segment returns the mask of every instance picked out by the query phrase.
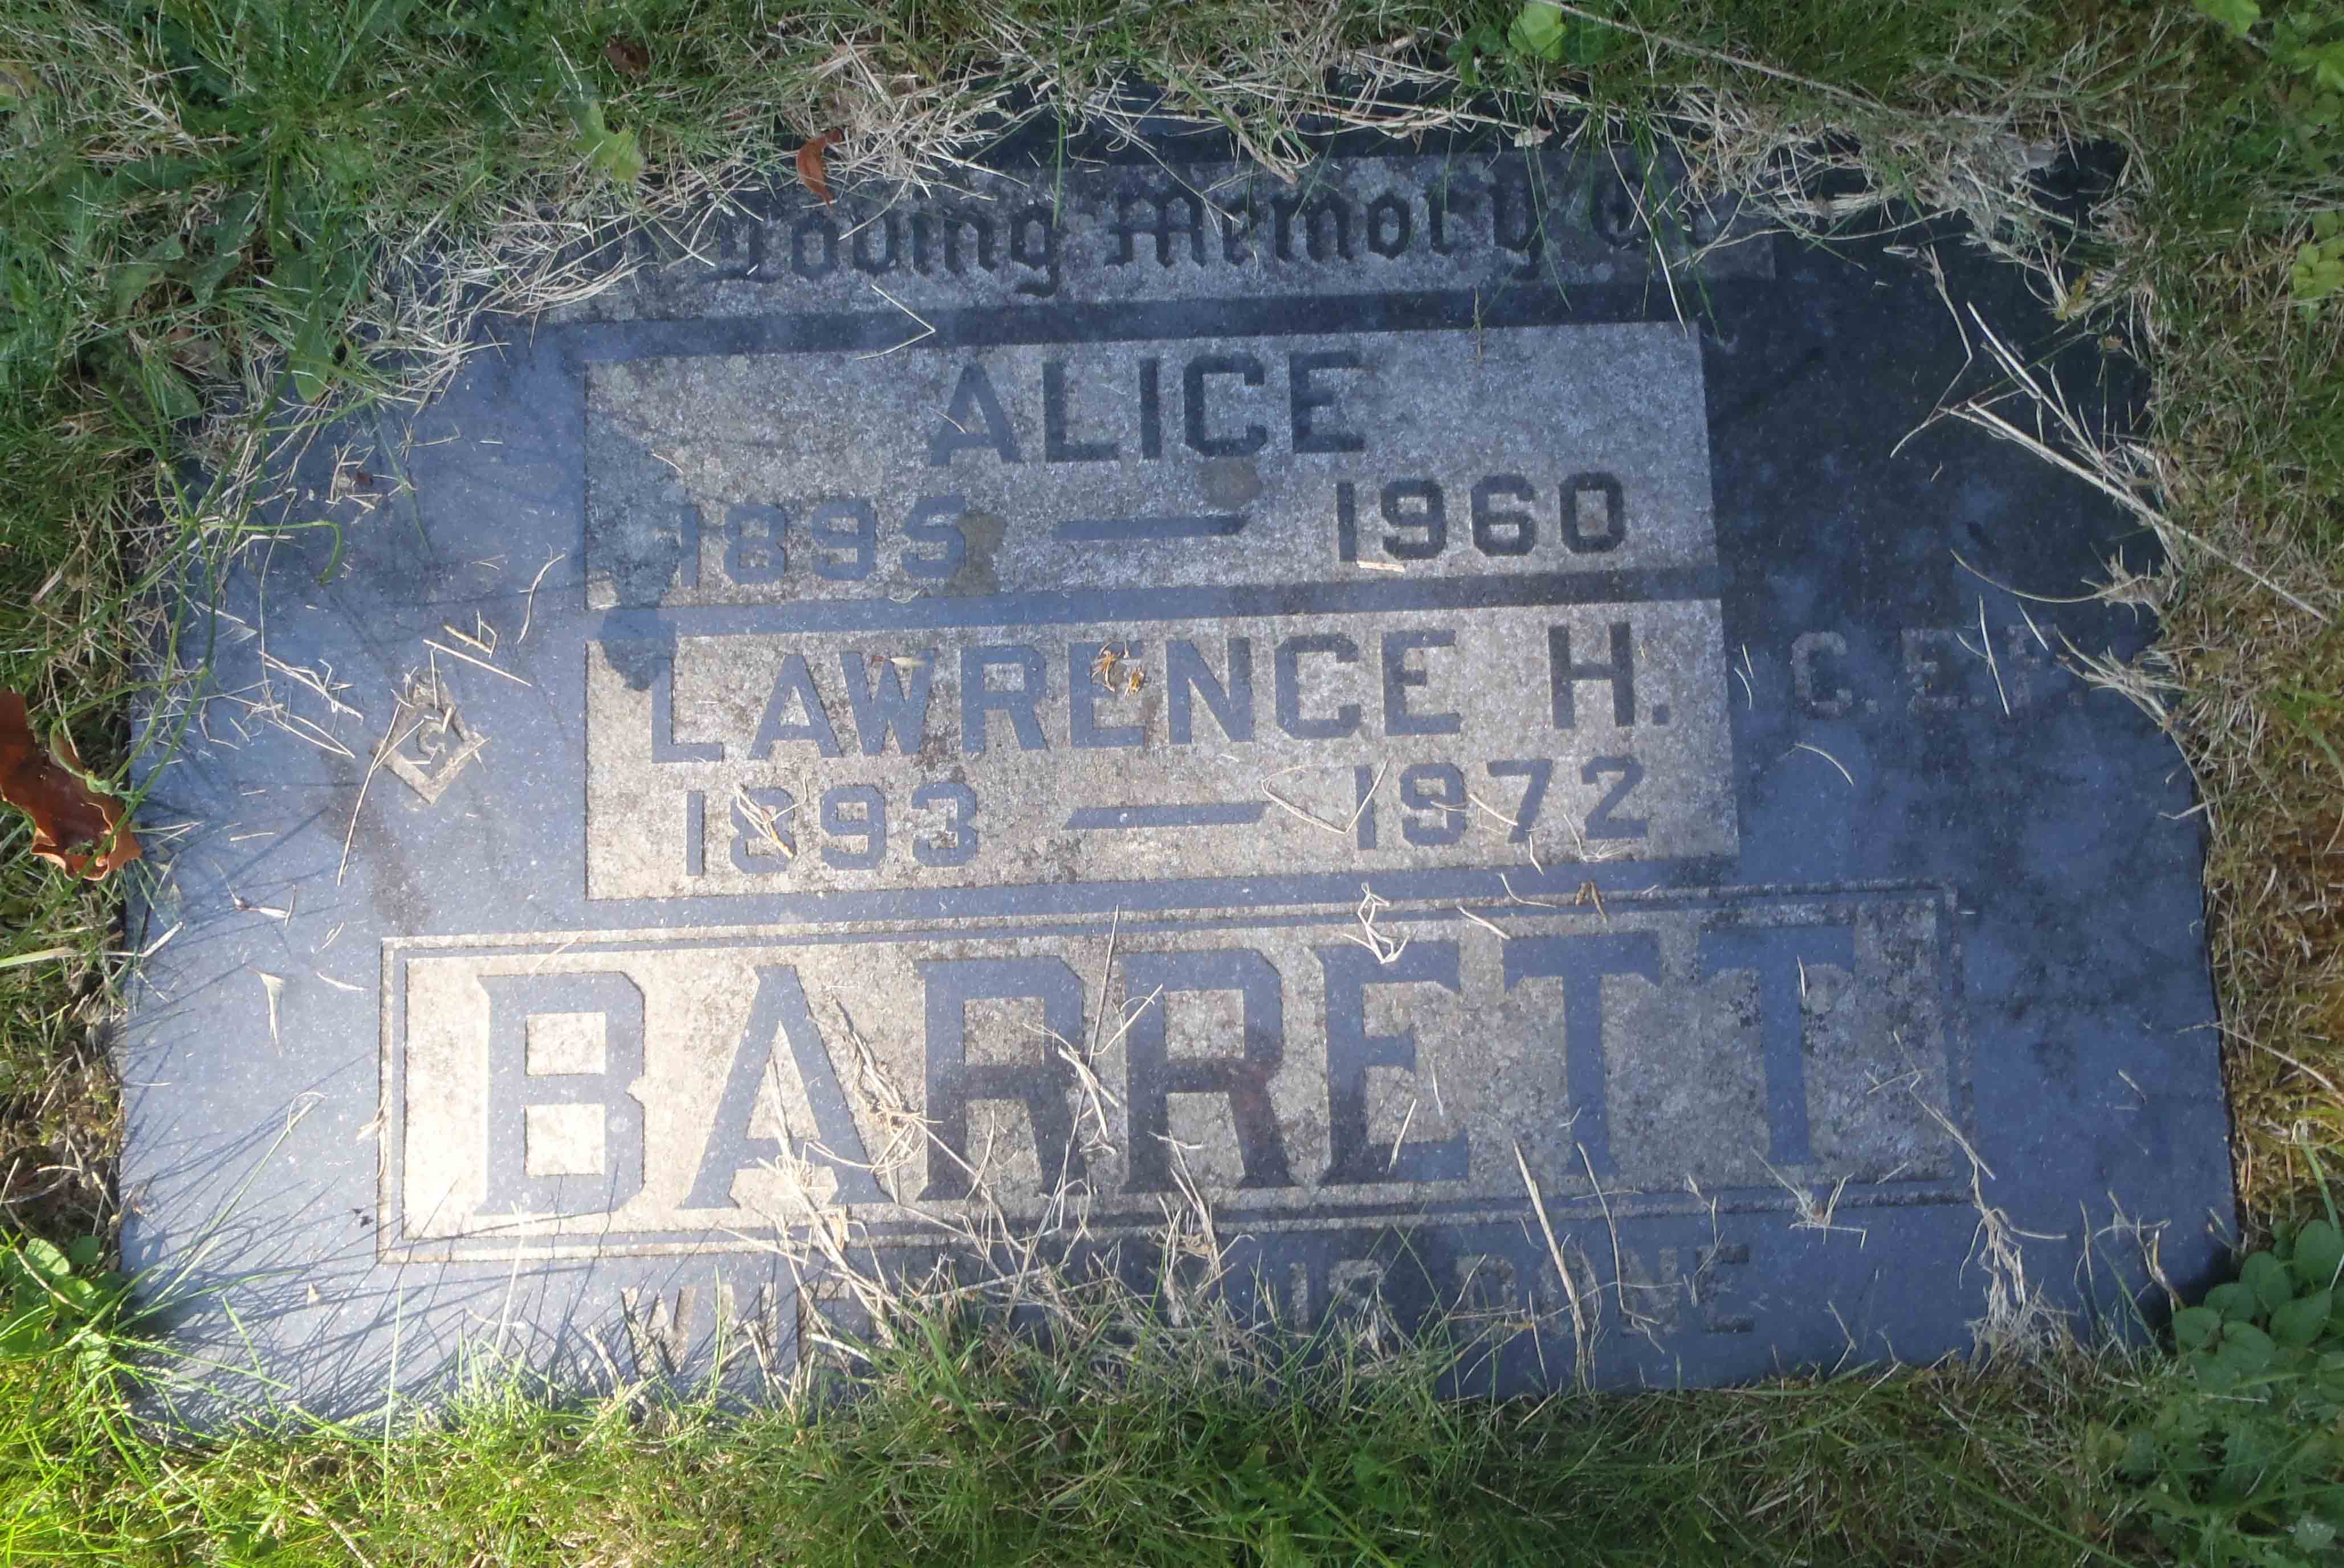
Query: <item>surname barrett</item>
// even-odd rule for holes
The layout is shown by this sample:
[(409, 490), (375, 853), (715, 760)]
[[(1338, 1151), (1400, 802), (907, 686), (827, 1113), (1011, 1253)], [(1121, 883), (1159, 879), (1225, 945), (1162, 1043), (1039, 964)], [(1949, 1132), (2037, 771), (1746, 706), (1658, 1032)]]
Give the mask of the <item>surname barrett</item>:
[(1060, 1191), (1079, 1190), (1099, 1224), (1157, 1222), (1157, 1197), (1187, 1180), (1250, 1225), (1359, 1223), (1363, 1212), (1521, 1211), (1525, 1167), (1560, 1210), (1582, 1201), (1619, 1218), (1783, 1198), (1787, 1184), (1837, 1184), (1844, 1203), (1961, 1201), (1951, 1129), (1967, 1121), (1968, 1074), (1950, 1000), (1958, 980), (1941, 890), (1888, 888), (1818, 894), (1755, 890), (1617, 899), (1603, 910), (1489, 901), (1470, 918), (1450, 905), (1257, 912), (1249, 917), (844, 932), (811, 930), (417, 940), (389, 946), (383, 1244), (429, 1257), (499, 1248), (722, 1249), (842, 1209), (880, 1233), (982, 1201), (1028, 1215)]

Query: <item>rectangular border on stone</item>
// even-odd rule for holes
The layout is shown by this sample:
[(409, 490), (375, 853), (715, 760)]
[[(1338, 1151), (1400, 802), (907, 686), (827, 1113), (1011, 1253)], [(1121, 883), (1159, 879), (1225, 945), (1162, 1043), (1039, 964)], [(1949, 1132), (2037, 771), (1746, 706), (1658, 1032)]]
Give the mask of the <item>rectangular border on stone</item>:
[[(424, 1237), (408, 1232), (402, 1198), (409, 1102), (407, 1048), (408, 967), (416, 960), (487, 955), (504, 959), (700, 950), (808, 950), (1001, 940), (1076, 940), (1318, 928), (1332, 933), (1359, 927), (1355, 906), (1256, 911), (1199, 911), (1192, 915), (985, 917), (885, 925), (743, 927), (388, 939), (384, 944), (377, 1256), (389, 1263), (671, 1256), (768, 1251), (783, 1237), (773, 1230), (541, 1232), (516, 1241), (483, 1236)], [(1609, 930), (1614, 916), (1670, 916), (1692, 922), (1698, 936), (1761, 927), (1766, 913), (1801, 906), (1925, 906), (1935, 915), (1934, 1000), (1950, 1103), (1937, 1108), (1962, 1160), (1977, 1145), (1955, 892), (1941, 884), (1872, 881), (1832, 886), (1692, 889), (1606, 895), (1601, 905), (1544, 909), (1486, 901), (1470, 916), (1452, 903), (1417, 900), (1384, 907), (1376, 919), (1399, 929), (1476, 931), (1474, 915)], [(1796, 1213), (1972, 1202), (1971, 1172), (1962, 1168), (1940, 1178), (1905, 1181), (1789, 1181), (1701, 1191), (1548, 1189), (1541, 1196), (1556, 1223), (1735, 1213)], [(1306, 1207), (1246, 1204), (1241, 1191), (1215, 1195), (1217, 1222), (1235, 1232), (1378, 1231), (1408, 1222), (1537, 1222), (1530, 1193), (1498, 1183), (1470, 1198), (1434, 1200), (1418, 1181), (1410, 1191), (1350, 1203)], [(1099, 1197), (1087, 1219), (1093, 1235), (1142, 1237), (1162, 1223), (1157, 1201)], [(936, 1245), (937, 1224), (915, 1217), (861, 1221), (856, 1241), (884, 1249)]]

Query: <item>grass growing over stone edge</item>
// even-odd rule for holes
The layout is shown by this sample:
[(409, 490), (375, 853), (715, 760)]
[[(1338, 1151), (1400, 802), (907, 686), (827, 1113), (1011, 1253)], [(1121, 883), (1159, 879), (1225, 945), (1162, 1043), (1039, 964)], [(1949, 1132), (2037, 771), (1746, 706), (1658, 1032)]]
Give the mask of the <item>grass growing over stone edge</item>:
[(2021, 1564), (2132, 1561), (2148, 1543), (2136, 1499), (2094, 1454), (2098, 1426), (2152, 1408), (2163, 1368), (2067, 1350), (2042, 1359), (1709, 1392), (1502, 1403), (1436, 1398), (1436, 1358), (1344, 1352), (1307, 1377), (1286, 1369), (1123, 1360), (1120, 1372), (983, 1332), (940, 1312), (905, 1319), (865, 1374), (878, 1393), (814, 1418), (799, 1407), (728, 1413), (699, 1401), (642, 1394), (567, 1410), (549, 1406), (510, 1372), (487, 1370), (470, 1394), (391, 1442), (361, 1427), (215, 1440), (199, 1452), (160, 1450), (52, 1366), (28, 1399), (0, 1399), (1, 1473), (0, 1558), (26, 1563), (689, 1563), (1238, 1564), (1500, 1563)]
[[(1233, 0), (1153, 9), (1073, 0), (890, 5), (391, 0), (268, 5), (0, 0), (0, 680), (27, 690), (101, 768), (123, 762), (146, 577), (176, 550), (235, 548), (249, 492), (179, 488), (185, 457), (243, 476), (269, 442), (252, 414), (283, 388), (328, 400), (419, 391), (474, 308), (561, 298), (558, 246), (603, 216), (672, 213), (783, 163), (807, 130), (844, 129), (834, 169), (900, 177), (949, 165), (1003, 84), (1098, 115), (1131, 76), (1280, 162), (1304, 114), (1417, 125), (1591, 114), (1619, 131), (1675, 136), (1704, 176), (1766, 187), (1805, 225), (1878, 222), (1880, 196), (1964, 209), (2076, 320), (2149, 357), (2157, 386), (2148, 439), (2101, 462), (2143, 490), (2175, 544), (2173, 569), (2138, 589), (2162, 610), (2164, 641), (2129, 684), (2167, 715), (2205, 789), (2215, 844), (2208, 878), (2244, 1189), (2258, 1226), (2302, 1212), (2343, 1147), (2344, 638), (2217, 558), (2241, 561), (2332, 618), (2344, 600), (2344, 299), (2303, 309), (2290, 277), (2316, 213), (2344, 206), (2335, 126), (2268, 22), (2240, 38), (2180, 7), (1825, 0), (1627, 0), (1571, 19), (1551, 63), (1510, 28), (1517, 8)], [(1076, 1390), (1020, 1413), (1038, 1368), (966, 1364), (1013, 1352), (946, 1340), (890, 1370), (888, 1397), (838, 1425), (626, 1404), (561, 1415), (501, 1388), (416, 1445), (333, 1433), (174, 1454), (129, 1431), (108, 1388), (56, 1360), (0, 1369), (0, 1470), (22, 1499), (0, 1553), (249, 1560), (265, 1545), (376, 1561), (490, 1559), (662, 1560), (831, 1524), (831, 1561), (907, 1550), (1015, 1559), (1019, 1530), (1048, 1530), (1054, 1561), (1149, 1516), (1182, 1524), (1131, 1558), (1232, 1532), (1228, 1451), (1148, 1446), (1221, 1422), (1267, 1445), (1264, 1520), (1322, 1506), (1399, 1561), (1500, 1530), (1512, 1495), (1591, 1552), (1668, 1562), (1727, 1552), (1908, 1562), (2081, 1557), (2055, 1530), (2120, 1544), (2123, 1501), (2086, 1473), (2087, 1429), (2150, 1404), (2170, 1372), (2086, 1358), (1849, 1383), (1432, 1415), (1222, 1390)], [(0, 1228), (64, 1238), (107, 1224), (114, 1105), (99, 1036), (124, 965), (112, 890), (75, 890), (31, 858), (13, 816), (0, 845)], [(2014, 183), (2043, 147), (2079, 136), (2117, 141), (2130, 161), (2096, 236), (2069, 236)], [(1210, 1561), (1378, 1560), (1363, 1543), (1256, 1535)], [(1387, 1480), (1364, 1444), (1381, 1426), (1446, 1462)], [(1392, 107), (1468, 73), (1495, 100)], [(1825, 161), (1867, 181), (1812, 202)], [(1404, 1369), (1356, 1399), (1418, 1398)], [(436, 278), (404, 270), (428, 246), (458, 259)], [(391, 380), (382, 350), (409, 350), (426, 373)], [(2272, 10), (2335, 26), (2332, 0)]]

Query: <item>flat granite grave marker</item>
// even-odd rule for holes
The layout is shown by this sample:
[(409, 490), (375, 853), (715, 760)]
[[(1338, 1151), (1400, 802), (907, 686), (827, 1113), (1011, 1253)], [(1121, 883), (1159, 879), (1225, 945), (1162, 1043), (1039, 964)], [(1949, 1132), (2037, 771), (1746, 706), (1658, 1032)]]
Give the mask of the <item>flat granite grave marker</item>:
[(1982, 1206), (2052, 1305), (2121, 1313), (2142, 1273), (2107, 1226), (2147, 1221), (2177, 1282), (2212, 1267), (2231, 1201), (2188, 779), (2171, 746), (2132, 705), (2078, 679), (2075, 655), (2137, 652), (2151, 630), (2127, 608), (2071, 598), (2114, 554), (2147, 566), (2151, 544), (2084, 485), (1934, 412), (1979, 382), (1956, 300), (2017, 342), (2056, 342), (2019, 280), (1927, 229), (1946, 280), (1875, 242), (1831, 256), (1698, 204), (1622, 156), (1337, 148), (1295, 185), (1164, 147), (1058, 162), (1012, 147), (954, 194), (773, 194), (677, 251), (642, 236), (636, 279), (561, 320), (505, 329), (431, 407), (341, 427), (295, 468), (284, 519), (341, 526), (281, 533), (188, 618), (218, 646), (209, 695), (153, 719), (187, 729), (146, 806), (167, 863), (134, 939), (156, 940), (126, 1037), (126, 1248), (206, 1358), (198, 1399), (349, 1411), (441, 1380), (464, 1345), (494, 1345), (572, 1383), (705, 1369), (720, 1342), (790, 1361), (809, 1226), (885, 1267), (935, 1258), (956, 1226), (1084, 1221), (1079, 1252), (1143, 1247), (1183, 1190), (1210, 1201), (1239, 1310), (1297, 1329), (1370, 1302), (1402, 1322), (1457, 1304), (1538, 1318), (1496, 1361), (1507, 1388), (1579, 1375), (1570, 1304), (1596, 1314), (1583, 1372), (1600, 1382), (1704, 1381), (1963, 1346), (1994, 1282)]

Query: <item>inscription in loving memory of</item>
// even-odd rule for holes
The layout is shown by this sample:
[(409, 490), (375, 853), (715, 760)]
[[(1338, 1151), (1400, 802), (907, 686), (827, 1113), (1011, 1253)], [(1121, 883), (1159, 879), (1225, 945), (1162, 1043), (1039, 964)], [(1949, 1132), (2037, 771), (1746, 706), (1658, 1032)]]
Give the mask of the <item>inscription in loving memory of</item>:
[(1689, 280), (1770, 276), (1773, 252), (1735, 222), (1732, 204), (1682, 203), (1665, 175), (1627, 152), (1594, 158), (1547, 152), (1503, 156), (1394, 156), (1328, 160), (1290, 187), (1246, 165), (1216, 162), (1118, 168), (1079, 165), (1031, 177), (969, 170), (963, 191), (907, 203), (844, 196), (833, 210), (793, 199), (724, 215), (686, 252), (662, 253), (643, 235), (663, 269), (652, 285), (690, 288), (692, 313), (722, 316), (773, 309), (889, 309), (874, 288), (905, 307), (1025, 306), (1064, 300), (1132, 302), (1369, 291), (1385, 295), (1478, 286), (1494, 299), (1510, 289), (1566, 287), (1650, 277), (1652, 254), (1665, 253)]

